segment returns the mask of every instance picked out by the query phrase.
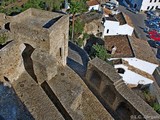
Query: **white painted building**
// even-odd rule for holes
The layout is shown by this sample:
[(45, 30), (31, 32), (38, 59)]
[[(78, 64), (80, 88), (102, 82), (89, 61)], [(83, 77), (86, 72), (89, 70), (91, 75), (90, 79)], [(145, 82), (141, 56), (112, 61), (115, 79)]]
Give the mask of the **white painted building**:
[(68, 0), (65, 0), (65, 4), (64, 2), (65, 5), (64, 6), (66, 10), (70, 9), (70, 2), (69, 4)]
[(136, 85), (140, 84), (144, 84), (144, 85), (153, 83), (153, 80), (151, 80), (145, 77), (130, 70), (129, 69), (128, 67), (122, 64), (118, 65), (113, 66), (117, 69), (117, 68), (121, 68), (125, 70), (124, 74), (119, 73), (120, 77), (121, 75), (123, 79), (126, 84), (131, 84), (136, 86)]
[(101, 7), (99, 2), (96, 0), (89, 0), (91, 1), (87, 1), (88, 9), (88, 11), (94, 11), (92, 10), (101, 11)]
[(101, 8), (99, 4), (97, 5), (89, 6), (88, 11), (93, 11), (94, 10), (101, 11)]
[(107, 50), (112, 52), (112, 46), (115, 46), (116, 48), (116, 52), (115, 50), (113, 55), (112, 53), (112, 58), (109, 60), (114, 60), (115, 65), (114, 66), (119, 74), (122, 77), (126, 84), (130, 84), (131, 85), (136, 86), (139, 84), (144, 84), (144, 85), (153, 83), (154, 81), (154, 79), (152, 75), (155, 70), (158, 66), (159, 63), (158, 62), (152, 50), (146, 41), (133, 37), (118, 35), (120, 36), (106, 36), (105, 39), (105, 46)]
[[(145, 84), (143, 85), (153, 83), (153, 80), (152, 80), (141, 75), (129, 69), (129, 67), (124, 64), (119, 64), (114, 66), (116, 67), (114, 68), (123, 68), (125, 70), (124, 74), (120, 74), (122, 73), (119, 74), (123, 77), (123, 81), (124, 80), (126, 84), (132, 84), (136, 85), (141, 84)], [(123, 58), (121, 59), (127, 61), (129, 65), (135, 67), (135, 68), (145, 72), (149, 74), (150, 75), (152, 75), (157, 66), (159, 65), (155, 64), (142, 60), (139, 59), (134, 57), (135, 58)]]
[(160, 0), (125, 0), (129, 5), (129, 6), (138, 10), (141, 11), (156, 10), (154, 9), (160, 8)]
[(154, 10), (158, 8), (160, 8), (160, 0), (142, 0), (142, 3), (140, 11), (141, 10), (145, 11), (148, 10)]
[[(152, 75), (154, 71), (158, 66), (157, 64), (152, 63), (139, 59), (135, 57), (131, 58), (121, 58), (124, 61), (128, 62), (128, 66), (127, 64), (118, 64), (114, 65), (115, 69), (123, 69), (124, 71), (124, 73), (119, 73), (120, 77), (121, 75), (123, 79), (126, 84), (129, 84), (137, 86), (139, 84), (148, 85), (146, 84), (151, 84), (153, 83), (153, 79), (147, 78), (147, 77), (140, 74), (130, 68), (129, 67), (129, 66), (133, 66), (134, 68), (144, 72), (148, 74), (148, 75)], [(119, 58), (112, 58), (109, 60), (114, 60), (119, 59)]]
[[(133, 32), (134, 28), (127, 24), (127, 22), (121, 24), (121, 22), (117, 19), (115, 18), (117, 17), (106, 17), (102, 20), (103, 22), (102, 21), (104, 28), (104, 29), (102, 37), (104, 38), (104, 36), (119, 35), (127, 35), (131, 36)], [(120, 12), (119, 14), (121, 14)]]

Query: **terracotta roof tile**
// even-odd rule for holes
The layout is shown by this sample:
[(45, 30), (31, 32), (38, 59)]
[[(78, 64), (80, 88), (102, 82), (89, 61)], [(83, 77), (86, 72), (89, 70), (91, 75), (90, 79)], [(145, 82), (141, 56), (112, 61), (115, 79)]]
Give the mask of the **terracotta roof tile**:
[(127, 23), (122, 13), (119, 13), (116, 15), (115, 16), (120, 23), (120, 25), (127, 24)]
[(158, 64), (158, 62), (152, 50), (147, 41), (133, 37), (129, 36), (130, 42), (134, 53), (136, 58), (138, 58), (142, 60), (143, 60), (156, 64)]
[(121, 35), (116, 35), (118, 36), (105, 36), (105, 46), (108, 51), (111, 51), (112, 47), (112, 46), (116, 46), (117, 48), (117, 49), (114, 55), (112, 56), (117, 58), (130, 57), (135, 57), (137, 58), (151, 63), (158, 64), (158, 62), (152, 50), (147, 41), (139, 39), (134, 37)]
[(120, 13), (114, 16), (118, 19), (118, 20), (120, 23), (120, 25), (127, 24), (131, 26), (132, 27), (134, 27), (132, 21), (129, 16), (121, 12), (122, 13)]
[(108, 15), (112, 14), (112, 11), (106, 8), (103, 8), (103, 10), (104, 14)]
[(134, 55), (132, 51), (132, 49), (129, 42), (128, 37), (129, 36), (121, 35), (117, 35), (115, 36), (105, 36), (105, 46), (108, 51), (111, 51), (112, 47), (112, 46), (116, 46), (117, 48), (117, 49), (114, 55), (112, 56), (117, 58), (121, 57), (119, 58), (126, 57), (134, 57)]
[(134, 27), (133, 23), (132, 22), (132, 21), (129, 16), (123, 13), (122, 13), (128, 25), (131, 25), (129, 26)]
[(97, 5), (101, 3), (97, 0), (89, 0), (91, 1), (87, 1), (87, 5), (90, 6)]

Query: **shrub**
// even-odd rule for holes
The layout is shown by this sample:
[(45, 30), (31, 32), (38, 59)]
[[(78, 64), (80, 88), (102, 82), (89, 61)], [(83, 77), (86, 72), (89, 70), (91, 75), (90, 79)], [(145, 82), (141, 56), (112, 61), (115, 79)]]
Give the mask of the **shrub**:
[(153, 109), (158, 113), (160, 114), (160, 104), (156, 103), (153, 104)]
[(107, 62), (108, 62), (108, 60), (111, 56), (106, 50), (104, 46), (96, 44), (97, 45), (93, 45), (90, 53), (90, 57), (92, 58), (97, 57)]

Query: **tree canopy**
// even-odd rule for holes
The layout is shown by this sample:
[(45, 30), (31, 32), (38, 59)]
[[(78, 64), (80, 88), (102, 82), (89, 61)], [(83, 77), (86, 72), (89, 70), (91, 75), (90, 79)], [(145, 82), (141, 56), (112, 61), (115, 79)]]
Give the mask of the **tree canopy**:
[(109, 58), (111, 57), (111, 56), (102, 45), (97, 44), (92, 46), (93, 48), (93, 52), (94, 50), (93, 54), (95, 54), (92, 56), (97, 57), (105, 61)]
[(64, 0), (29, 0), (26, 2), (25, 2), (22, 0), (19, 2), (16, 0), (3, 0), (2, 2), (1, 0), (0, 8), (0, 12), (4, 13), (8, 15), (12, 15), (14, 13), (18, 13), (22, 12), (27, 9), (30, 8), (34, 8), (46, 10), (51, 11), (56, 11), (60, 10), (61, 6), (62, 6), (62, 2), (64, 2)]

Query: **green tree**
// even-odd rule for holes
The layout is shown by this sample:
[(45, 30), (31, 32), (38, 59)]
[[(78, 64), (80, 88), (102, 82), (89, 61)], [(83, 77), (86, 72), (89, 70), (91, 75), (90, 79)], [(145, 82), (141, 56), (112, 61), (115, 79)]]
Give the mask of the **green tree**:
[[(17, 13), (22, 12), (29, 8), (34, 8), (41, 9), (45, 10), (54, 11), (60, 10), (60, 6), (62, 5), (62, 1), (64, 0), (29, 0), (21, 6), (16, 6), (19, 4), (15, 3), (18, 1), (16, 0), (6, 0), (2, 1), (2, 2), (0, 6), (0, 12), (4, 13), (8, 15), (11, 15), (13, 13)], [(14, 4), (14, 6), (11, 5), (11, 7), (9, 7), (9, 4)]]
[(108, 61), (108, 60), (111, 56), (108, 52), (107, 54), (106, 48), (105, 50), (104, 46), (96, 44), (97, 45), (93, 45), (91, 50), (90, 57), (92, 58), (97, 57), (103, 60), (104, 61)]
[(75, 1), (77, 0), (72, 0), (70, 4), (70, 10), (69, 11), (71, 15), (72, 13), (72, 27), (71, 38), (72, 42), (74, 38), (74, 32), (75, 18), (76, 14), (79, 13), (80, 14), (86, 11), (87, 11), (86, 0), (79, 0)]

